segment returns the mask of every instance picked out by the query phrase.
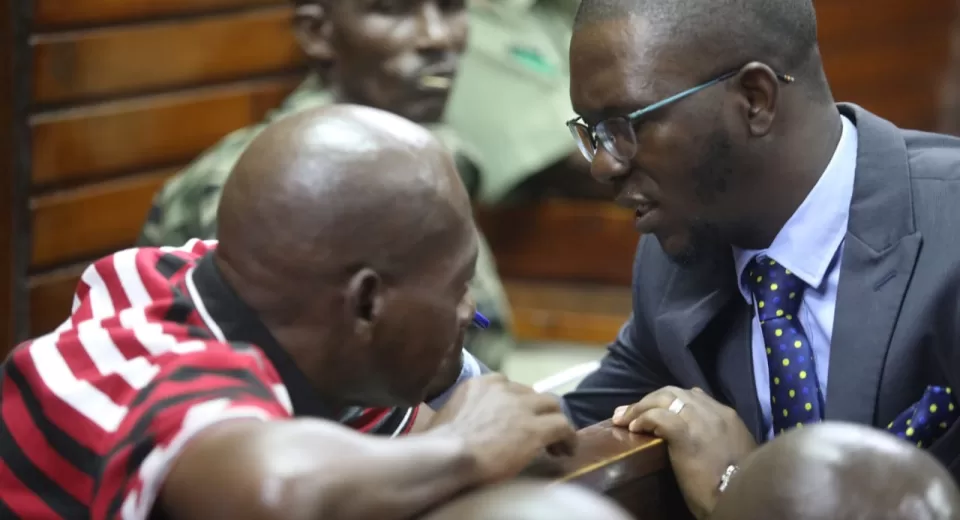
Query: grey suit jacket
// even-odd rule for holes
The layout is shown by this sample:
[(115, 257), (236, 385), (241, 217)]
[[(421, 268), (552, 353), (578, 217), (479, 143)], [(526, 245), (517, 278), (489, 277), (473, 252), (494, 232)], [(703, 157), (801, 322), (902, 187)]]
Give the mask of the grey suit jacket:
[[(921, 397), (927, 385), (947, 385), (960, 392), (960, 138), (903, 130), (855, 105), (842, 104), (837, 107), (858, 127), (859, 141), (854, 190), (844, 248), (832, 340), (825, 418), (884, 427)], [(717, 400), (735, 408), (759, 442), (762, 438), (760, 408), (755, 390), (750, 341), (752, 310), (739, 295), (731, 251), (720, 251), (712, 265), (681, 268), (670, 262), (653, 236), (640, 239), (634, 267), (633, 314), (609, 348), (600, 368), (563, 399), (567, 414), (581, 427), (609, 418), (615, 407), (636, 402), (650, 392), (667, 385), (704, 388)], [(956, 476), (960, 475), (960, 420), (930, 449)]]

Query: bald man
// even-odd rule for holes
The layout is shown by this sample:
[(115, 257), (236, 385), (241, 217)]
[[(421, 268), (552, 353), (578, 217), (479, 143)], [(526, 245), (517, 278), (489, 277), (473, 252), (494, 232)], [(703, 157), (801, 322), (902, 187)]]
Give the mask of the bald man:
[(718, 502), (711, 520), (857, 520), (861, 519), (894, 520), (955, 520), (960, 518), (960, 494), (950, 474), (930, 455), (893, 435), (867, 427), (846, 423), (824, 423), (792, 431), (772, 441), (749, 456), (739, 471), (730, 480), (729, 486)]
[[(228, 174), (251, 141), (270, 123), (303, 110), (338, 103), (358, 104), (387, 110), (428, 127), (452, 152), (461, 177), (475, 194), (491, 173), (485, 165), (487, 158), (441, 119), (468, 38), (466, 3), (440, 0), (393, 0), (387, 3), (350, 0), (290, 0), (294, 8), (293, 31), (307, 58), (310, 74), (298, 88), (260, 122), (228, 134), (169, 181), (155, 197), (137, 244), (143, 246), (179, 246), (191, 238), (212, 239), (217, 237), (217, 209)], [(479, 309), (491, 324), (486, 329), (470, 329), (465, 338), (466, 348), (491, 369), (498, 370), (504, 357), (514, 348), (510, 306), (489, 247), (481, 237), (476, 273), (470, 289)]]
[[(193, 240), (182, 247), (130, 249), (94, 262), (83, 274), (71, 318), (56, 331), (19, 346), (0, 371), (0, 518), (148, 518), (155, 514), (178, 520), (225, 518), (240, 520), (409, 518), (463, 490), (514, 476), (547, 446), (572, 442), (574, 433), (556, 401), (496, 375), (478, 376), (459, 386), (422, 434), (396, 439), (361, 435), (339, 423), (396, 436), (407, 431), (431, 386), (450, 387), (458, 376), (461, 340), (475, 313), (466, 287), (474, 272), (478, 245), (467, 194), (445, 149), (428, 131), (400, 117), (371, 108), (337, 106), (295, 114), (266, 128), (243, 154), (223, 191), (220, 242)], [(363, 414), (384, 406), (380, 415)], [(410, 410), (403, 416), (388, 407)]]
[(424, 516), (421, 520), (625, 520), (634, 518), (610, 499), (576, 485), (523, 479), (487, 487), (468, 493), (453, 500)]

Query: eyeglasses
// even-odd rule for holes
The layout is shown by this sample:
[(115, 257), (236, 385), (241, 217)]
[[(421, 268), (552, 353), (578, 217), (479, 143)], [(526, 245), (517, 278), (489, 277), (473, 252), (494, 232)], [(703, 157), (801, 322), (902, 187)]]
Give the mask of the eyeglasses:
[[(737, 69), (723, 74), (713, 79), (650, 105), (627, 115), (608, 118), (594, 125), (588, 125), (584, 123), (581, 117), (574, 118), (566, 123), (583, 155), (591, 163), (597, 152), (598, 142), (617, 159), (625, 161), (633, 158), (637, 151), (637, 138), (635, 128), (640, 119), (646, 114), (687, 97), (737, 75), (741, 69)], [(794, 76), (776, 73), (777, 78), (787, 84), (795, 82)]]

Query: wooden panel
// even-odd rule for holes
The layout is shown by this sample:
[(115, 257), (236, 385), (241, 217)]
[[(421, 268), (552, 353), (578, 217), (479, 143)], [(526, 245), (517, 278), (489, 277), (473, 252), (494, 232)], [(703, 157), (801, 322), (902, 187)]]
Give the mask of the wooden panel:
[(266, 81), (247, 82), (231, 86), (196, 90), (173, 95), (167, 95), (44, 114), (33, 118), (33, 184), (40, 187), (59, 184), (69, 184), (101, 177), (188, 162), (232, 130), (260, 121), (269, 109), (279, 105), (282, 99), (296, 84), (299, 78), (284, 78)]
[(53, 330), (70, 316), (73, 296), (83, 270), (87, 264), (82, 264), (31, 277), (28, 284), (29, 290), (29, 317), (30, 323), (29, 332), (30, 336), (34, 337), (45, 334)]
[(175, 173), (176, 168), (113, 181), (105, 182), (74, 190), (35, 197), (31, 204), (32, 216), (33, 242), (31, 267), (39, 268), (71, 262), (110, 252), (130, 246), (135, 240), (141, 229), (153, 197), (165, 180)]
[(35, 24), (39, 29), (47, 29), (86, 24), (146, 19), (152, 17), (200, 13), (227, 9), (270, 4), (285, 4), (287, 0), (105, 0), (33, 0)]
[(869, 9), (864, 9), (862, 2), (847, 0), (816, 1), (821, 49), (826, 71), (837, 100), (855, 102), (901, 126), (929, 130), (936, 126), (938, 108), (936, 104), (943, 70), (947, 60), (949, 26), (954, 16), (953, 0), (929, 0), (922, 3), (912, 4), (891, 0), (872, 2)]
[[(910, 3), (899, 0), (876, 0), (870, 3), (870, 8), (866, 10), (861, 0), (814, 0), (818, 24), (818, 35), (822, 45), (835, 45), (839, 43), (849, 43), (863, 46), (866, 40), (868, 47), (870, 41), (899, 39), (897, 28), (913, 26), (937, 26), (945, 22), (949, 23), (954, 9), (953, 0), (926, 0), (922, 2)], [(886, 31), (880, 31), (881, 27), (891, 29)]]
[(633, 213), (610, 203), (594, 202), (549, 201), (540, 204), (494, 211), (487, 210), (479, 213), (478, 220), (494, 252), (501, 275), (506, 278), (576, 281), (615, 285), (630, 285), (632, 262), (638, 238), (634, 225)]
[(3, 253), (0, 257), (0, 362), (5, 357), (8, 350), (21, 334), (18, 324), (22, 315), (23, 297), (20, 291), (24, 236), (21, 218), (25, 212), (25, 203), (21, 180), (27, 175), (25, 160), (27, 156), (21, 148), (20, 138), (24, 137), (26, 103), (24, 79), (16, 74), (23, 56), (16, 56), (26, 49), (22, 20), (17, 19), (14, 2), (6, 2), (0, 9), (0, 72), (5, 78), (0, 85), (0, 208), (0, 249)]
[(304, 59), (290, 29), (290, 7), (285, 5), (235, 14), (175, 23), (162, 23), (140, 26), (102, 29), (36, 36), (33, 42), (34, 51), (33, 88), (34, 103), (40, 104), (147, 91), (288, 71), (297, 68)]
[(604, 346), (613, 340), (632, 311), (631, 288), (561, 283), (527, 282), (507, 279), (505, 286), (512, 309), (514, 331), (519, 341), (550, 341), (570, 342)]

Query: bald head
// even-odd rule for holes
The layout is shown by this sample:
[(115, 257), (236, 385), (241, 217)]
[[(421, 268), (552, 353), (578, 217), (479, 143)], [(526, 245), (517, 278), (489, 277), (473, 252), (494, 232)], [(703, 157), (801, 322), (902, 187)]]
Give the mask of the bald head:
[(449, 153), (427, 130), (401, 117), (377, 109), (348, 105), (335, 105), (294, 114), (270, 124), (252, 142), (239, 159), (225, 185), (218, 211), (218, 246), (216, 259), (225, 278), (331, 404), (377, 406), (419, 404), (428, 385), (473, 315), (463, 304), (476, 259), (477, 237), (469, 201)]
[(301, 279), (335, 273), (349, 266), (366, 265), (385, 275), (403, 275), (403, 270), (415, 266), (430, 247), (450, 233), (470, 226), (470, 203), (449, 154), (427, 130), (401, 117), (376, 109), (351, 105), (334, 105), (291, 115), (268, 126), (243, 153), (224, 188), (218, 214), (218, 235), (223, 253), (244, 258), (273, 269), (283, 266), (286, 272)]
[(665, 43), (678, 45), (688, 52), (685, 60), (704, 60), (726, 68), (740, 66), (751, 61), (761, 61), (781, 70), (793, 71), (814, 55), (817, 43), (816, 22), (812, 0), (583, 0), (576, 17), (575, 30), (595, 22), (632, 17), (644, 19), (646, 29), (656, 31)]
[(425, 516), (422, 520), (629, 520), (633, 517), (608, 498), (578, 486), (567, 484), (541, 482), (530, 480), (518, 480), (477, 490), (455, 499)]
[(950, 474), (929, 454), (885, 432), (863, 426), (841, 423), (825, 423), (793, 431), (778, 438), (758, 450), (748, 458), (717, 505), (711, 520), (763, 520), (775, 518), (785, 520), (851, 520), (858, 519), (897, 520), (954, 520), (960, 517), (960, 495)]

